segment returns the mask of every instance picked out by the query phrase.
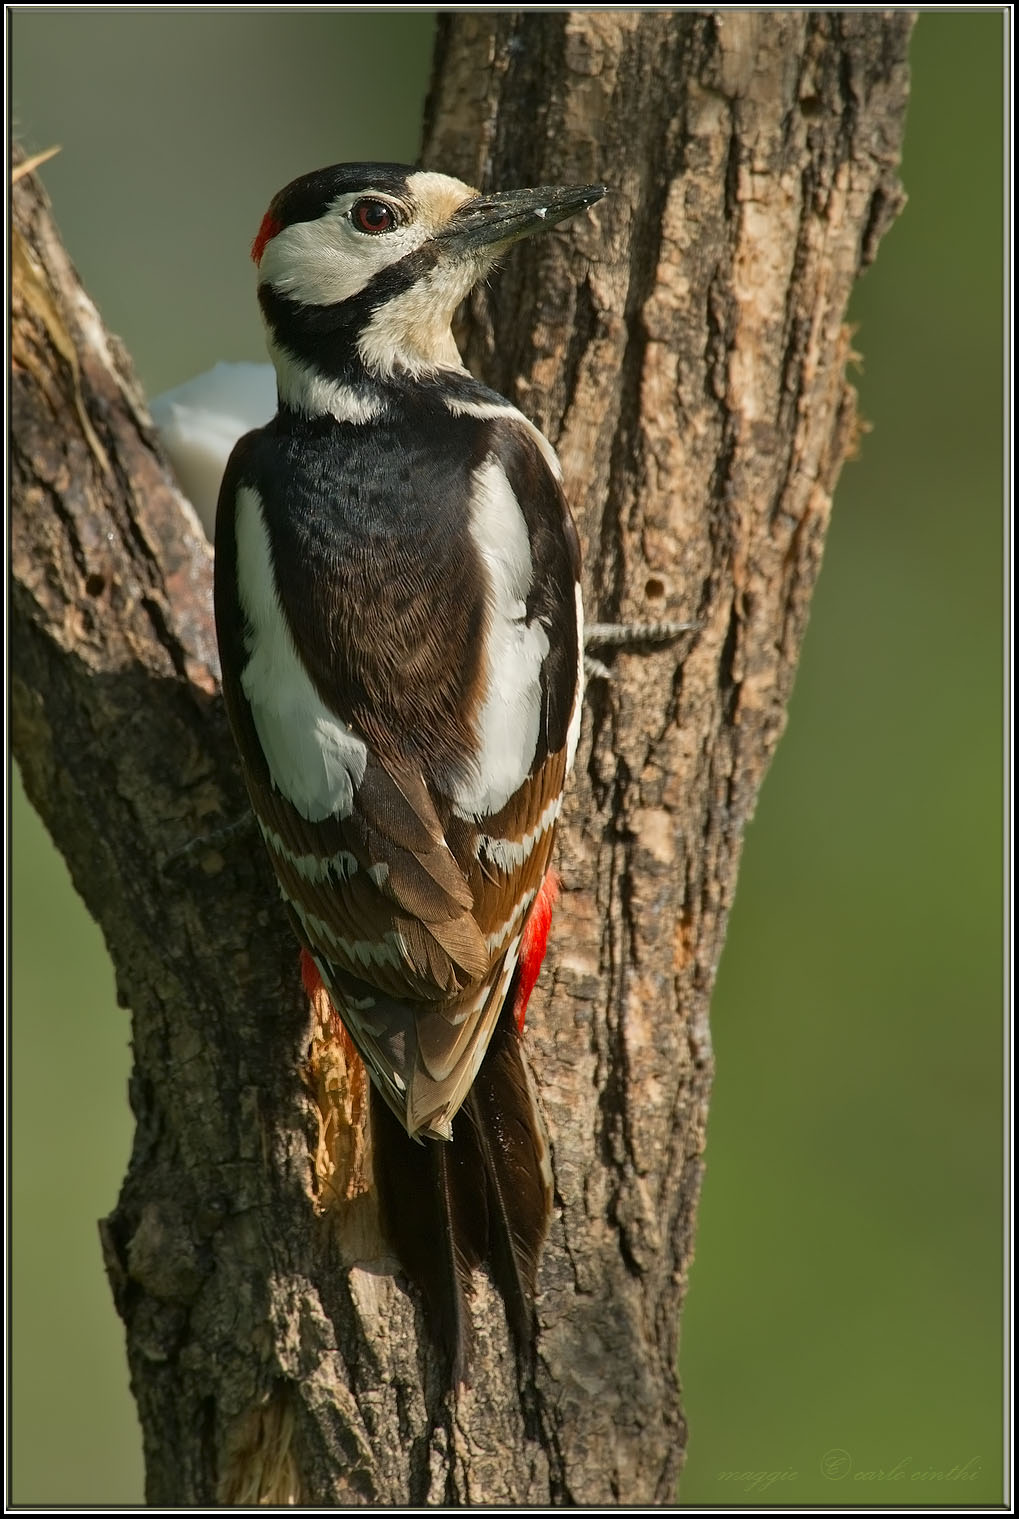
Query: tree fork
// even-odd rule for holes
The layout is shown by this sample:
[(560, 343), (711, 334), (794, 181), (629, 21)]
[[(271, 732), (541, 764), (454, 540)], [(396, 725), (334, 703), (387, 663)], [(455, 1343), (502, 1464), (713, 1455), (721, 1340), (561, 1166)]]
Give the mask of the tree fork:
[(711, 1073), (708, 1009), (746, 822), (782, 726), (839, 468), (856, 435), (845, 312), (851, 288), (902, 203), (897, 170), (907, 91), (908, 14), (866, 13), (461, 12), (440, 17), (423, 161), (486, 188), (605, 180), (614, 192), (591, 217), (513, 252), (502, 278), (474, 297), (461, 330), (468, 366), (518, 403), (557, 444), (584, 543), (586, 596), (591, 620), (695, 623), (676, 643), (605, 654), (614, 678), (593, 687), (561, 837), (563, 887), (546, 971), (530, 1005), (528, 1046), (553, 1142), (557, 1208), (541, 1271), (537, 1365), (515, 1364), (498, 1296), (479, 1278), (474, 1384), (450, 1404), (415, 1304), (394, 1276), (365, 1181), (361, 1090), (320, 1005), (310, 1012), (297, 975), (297, 952), (257, 839), (230, 826), (247, 808), (218, 692), (209, 544), (167, 476), (125, 354), (104, 329), (61, 247), (36, 179), (25, 173), (14, 189), (12, 727), (24, 779), (112, 953), (121, 1001), (133, 1010), (135, 1147), (117, 1207), (102, 1229), (107, 1268), (127, 1339), (152, 1503), (669, 1503), (686, 1443), (676, 1373), (678, 1319), (692, 1248)]

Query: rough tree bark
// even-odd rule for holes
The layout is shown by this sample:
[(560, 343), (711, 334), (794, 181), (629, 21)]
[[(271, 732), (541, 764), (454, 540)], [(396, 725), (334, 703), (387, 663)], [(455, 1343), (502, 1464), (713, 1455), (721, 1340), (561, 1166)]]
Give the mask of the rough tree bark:
[(855, 437), (845, 309), (852, 286), (901, 203), (897, 166), (907, 90), (907, 15), (870, 13), (460, 13), (441, 18), (424, 161), (484, 187), (607, 180), (613, 195), (587, 217), (515, 251), (503, 276), (475, 299), (463, 329), (469, 364), (520, 404), (558, 445), (586, 549), (586, 597), (592, 618), (691, 619), (697, 629), (669, 648), (613, 655), (613, 680), (593, 686), (560, 848), (565, 890), (527, 1041), (554, 1143), (557, 1208), (542, 1267), (538, 1366), (516, 1368), (498, 1299), (478, 1281), (479, 1352), (473, 1384), (453, 1407), (430, 1360), (420, 1312), (387, 1257), (363, 1178), (356, 1079), (323, 1041), (298, 987), (294, 946), (254, 834), (222, 831), (246, 811), (218, 691), (208, 543), (167, 477), (125, 355), (106, 333), (61, 249), (36, 181), (15, 185), (14, 270), (12, 705), (15, 746), (27, 786), (105, 935), (133, 1021), (135, 1148), (117, 1209), (102, 1227), (107, 1268), (125, 1328), (154, 1504), (671, 1501), (685, 1443), (676, 1372), (678, 1316), (691, 1255), (711, 1071), (708, 1007), (746, 823), (783, 720), (839, 467)]

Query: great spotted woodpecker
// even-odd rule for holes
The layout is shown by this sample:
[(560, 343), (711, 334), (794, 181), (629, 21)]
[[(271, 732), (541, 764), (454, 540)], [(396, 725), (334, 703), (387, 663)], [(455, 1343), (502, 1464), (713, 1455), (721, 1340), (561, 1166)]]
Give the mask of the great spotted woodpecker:
[(371, 1077), (375, 1175), (384, 1222), (405, 1268), (421, 1288), (456, 1379), (463, 1377), (470, 1329), (466, 1299), (473, 1267), (490, 1266), (519, 1340), (531, 1336), (536, 1265), (551, 1211), (547, 1143), (519, 1046), (524, 1010), (545, 950), (553, 889), (550, 862), (557, 819), (578, 739), (584, 678), (579, 546), (553, 448), (520, 411), (466, 372), (449, 329), (455, 308), (510, 244), (595, 204), (605, 187), (527, 189), (485, 196), (444, 175), (379, 162), (332, 166), (295, 180), (274, 198), (253, 243), (260, 305), (279, 388), (277, 416), (233, 448), (220, 491), (216, 529), (216, 615), (226, 703), (252, 805), (294, 927)]

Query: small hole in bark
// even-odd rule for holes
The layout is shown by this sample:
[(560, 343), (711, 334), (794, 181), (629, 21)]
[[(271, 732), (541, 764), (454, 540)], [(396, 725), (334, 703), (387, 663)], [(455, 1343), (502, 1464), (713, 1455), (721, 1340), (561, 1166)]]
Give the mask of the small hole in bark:
[(800, 108), (804, 117), (809, 118), (815, 117), (819, 114), (821, 107), (821, 103), (820, 98), (816, 95), (807, 95), (800, 100)]
[(105, 577), (98, 573), (92, 573), (87, 578), (85, 584), (86, 593), (90, 596), (95, 597), (99, 596), (105, 588)]
[(664, 582), (660, 579), (656, 577), (650, 577), (647, 581), (645, 587), (645, 594), (650, 599), (659, 599), (665, 596), (665, 589)]

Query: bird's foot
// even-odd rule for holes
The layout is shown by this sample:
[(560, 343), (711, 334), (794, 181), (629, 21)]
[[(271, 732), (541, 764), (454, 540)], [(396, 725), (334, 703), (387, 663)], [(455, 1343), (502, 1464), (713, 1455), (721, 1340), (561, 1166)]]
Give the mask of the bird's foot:
[(590, 654), (591, 649), (625, 649), (631, 652), (646, 653), (700, 627), (701, 623), (664, 620), (650, 623), (592, 623), (585, 628), (585, 670), (589, 679), (611, 679), (611, 671), (603, 662)]

